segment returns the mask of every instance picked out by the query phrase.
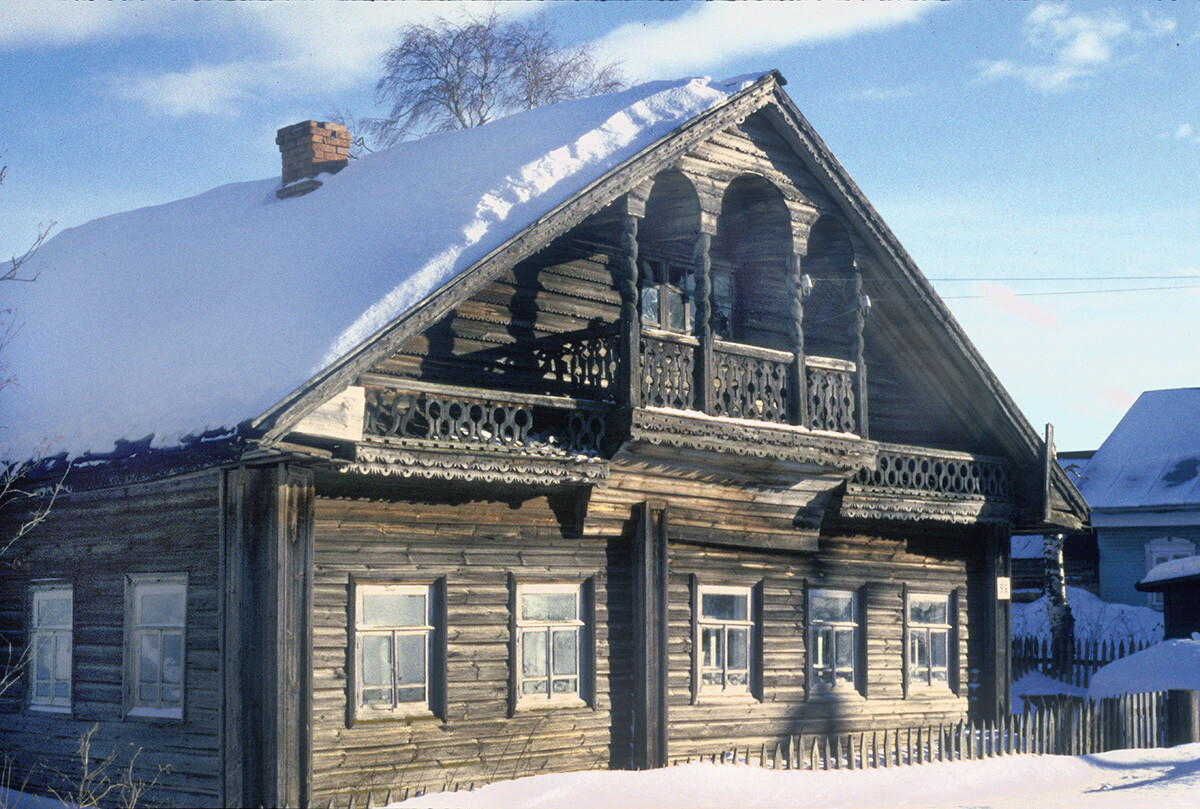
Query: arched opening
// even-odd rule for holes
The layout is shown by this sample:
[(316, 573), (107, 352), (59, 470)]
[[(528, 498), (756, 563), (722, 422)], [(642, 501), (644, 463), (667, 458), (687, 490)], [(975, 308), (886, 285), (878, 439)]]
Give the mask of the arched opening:
[(805, 354), (848, 360), (854, 360), (857, 350), (857, 324), (856, 315), (858, 304), (854, 292), (854, 260), (853, 247), (846, 228), (831, 216), (821, 216), (813, 226), (809, 236), (807, 252), (802, 261), (802, 270), (812, 281), (812, 291), (804, 302), (803, 330)]
[(700, 206), (698, 196), (691, 182), (678, 170), (670, 170), (657, 176), (646, 204), (645, 216), (639, 225), (638, 240), (639, 272), (639, 313), (643, 327), (690, 335), (695, 331), (696, 289), (693, 253), (700, 227)]
[(722, 208), (712, 252), (713, 308), (713, 328), (715, 336), (730, 341), (784, 351), (794, 351), (794, 323), (791, 303), (793, 283), (787, 264), (792, 252), (791, 218), (782, 193), (763, 177), (744, 174), (730, 183), (722, 199)]

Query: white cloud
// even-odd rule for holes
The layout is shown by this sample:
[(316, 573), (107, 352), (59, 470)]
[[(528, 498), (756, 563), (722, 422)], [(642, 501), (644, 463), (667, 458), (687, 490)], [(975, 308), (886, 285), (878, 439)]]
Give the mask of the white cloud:
[(1036, 63), (1006, 59), (981, 61), (980, 77), (988, 80), (1015, 78), (1045, 93), (1062, 92), (1073, 88), (1083, 79), (1093, 75), (1117, 60), (1118, 50), (1127, 44), (1139, 44), (1152, 38), (1170, 35), (1177, 27), (1172, 19), (1154, 16), (1143, 10), (1140, 24), (1135, 24), (1125, 17), (1109, 10), (1093, 14), (1072, 12), (1065, 3), (1040, 3), (1025, 18), (1025, 35), (1028, 46), (1049, 60)]
[(1200, 143), (1200, 135), (1190, 123), (1185, 122), (1178, 125), (1173, 135), (1174, 139), (1184, 141), (1195, 143)]
[(625, 73), (635, 79), (716, 71), (736, 60), (752, 55), (763, 58), (780, 49), (805, 43), (838, 39), (912, 22), (935, 7), (935, 3), (865, 1), (852, 3), (780, 2), (743, 3), (725, 2), (686, 4), (687, 11), (670, 20), (654, 23), (632, 23), (621, 26), (594, 42), (602, 59), (619, 61)]
[(151, 30), (161, 25), (161, 20), (168, 12), (166, 5), (138, 4), (134, 11), (120, 3), (61, 3), (49, 6), (41, 0), (6, 0), (0, 3), (0, 51), (39, 46), (61, 46), (118, 36), (128, 36)]

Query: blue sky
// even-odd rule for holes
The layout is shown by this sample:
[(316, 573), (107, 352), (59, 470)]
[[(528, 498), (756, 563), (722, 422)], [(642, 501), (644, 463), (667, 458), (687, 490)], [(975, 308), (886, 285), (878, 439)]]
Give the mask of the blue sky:
[[(602, 57), (620, 60), (629, 80), (695, 75), (730, 76), (780, 68), (792, 97), (936, 287), (1016, 401), (1036, 427), (1053, 421), (1060, 450), (1097, 447), (1141, 390), (1200, 384), (1200, 5), (1190, 2), (1042, 2), (812, 0), (795, 3), (500, 3), (504, 14), (545, 13), (566, 42), (592, 42)], [(341, 109), (371, 116), (380, 55), (403, 23), (457, 12), (450, 3), (69, 3), (0, 0), (0, 150), (10, 171), (0, 196), (0, 256), (22, 252), (43, 222), (57, 221), (55, 232), (106, 214), (182, 198), (230, 182), (268, 177), (280, 171), (275, 129)]]

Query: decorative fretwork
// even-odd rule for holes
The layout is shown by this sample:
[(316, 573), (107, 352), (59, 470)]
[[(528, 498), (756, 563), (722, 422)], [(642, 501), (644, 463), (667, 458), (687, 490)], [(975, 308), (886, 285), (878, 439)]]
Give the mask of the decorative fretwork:
[(847, 364), (846, 368), (810, 357), (807, 362), (806, 373), (808, 388), (808, 427), (815, 430), (856, 434), (856, 407), (853, 364)]
[(592, 453), (598, 451), (605, 436), (606, 422), (602, 412), (587, 410), (570, 410), (527, 403), (478, 398), (458, 397), (384, 389), (368, 389), (363, 434), (388, 439), (411, 440), (434, 443), (440, 446), (468, 445), (544, 453)]
[(713, 415), (786, 424), (788, 417), (788, 371), (793, 357), (781, 352), (770, 352), (771, 356), (764, 350), (724, 343), (714, 349), (713, 388)]
[(581, 394), (611, 393), (615, 382), (619, 349), (616, 330), (612, 326), (567, 333), (537, 340), (533, 345), (534, 361), (541, 375), (561, 388)]
[(689, 410), (695, 407), (694, 389), (695, 353), (694, 341), (687, 338), (666, 338), (643, 333), (641, 340), (641, 363), (643, 387), (643, 404), (647, 406)]
[(886, 448), (880, 450), (875, 470), (861, 469), (852, 481), (862, 486), (887, 490), (939, 495), (972, 496), (1007, 501), (1012, 500), (1012, 472), (1003, 462), (966, 457), (952, 457)]

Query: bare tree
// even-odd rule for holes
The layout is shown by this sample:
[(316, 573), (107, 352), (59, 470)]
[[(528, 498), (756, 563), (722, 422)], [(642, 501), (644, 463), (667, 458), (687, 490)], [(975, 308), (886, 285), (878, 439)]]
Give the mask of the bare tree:
[(399, 41), (383, 55), (384, 73), (376, 85), (376, 103), (391, 105), (386, 117), (357, 121), (379, 145), (387, 146), (410, 136), (474, 127), (513, 111), (620, 89), (624, 84), (614, 64), (598, 65), (589, 46), (561, 47), (543, 14), (526, 23), (503, 21), (494, 7), (485, 17), (464, 16), (460, 21), (439, 18), (432, 24), (411, 24), (400, 30)]

